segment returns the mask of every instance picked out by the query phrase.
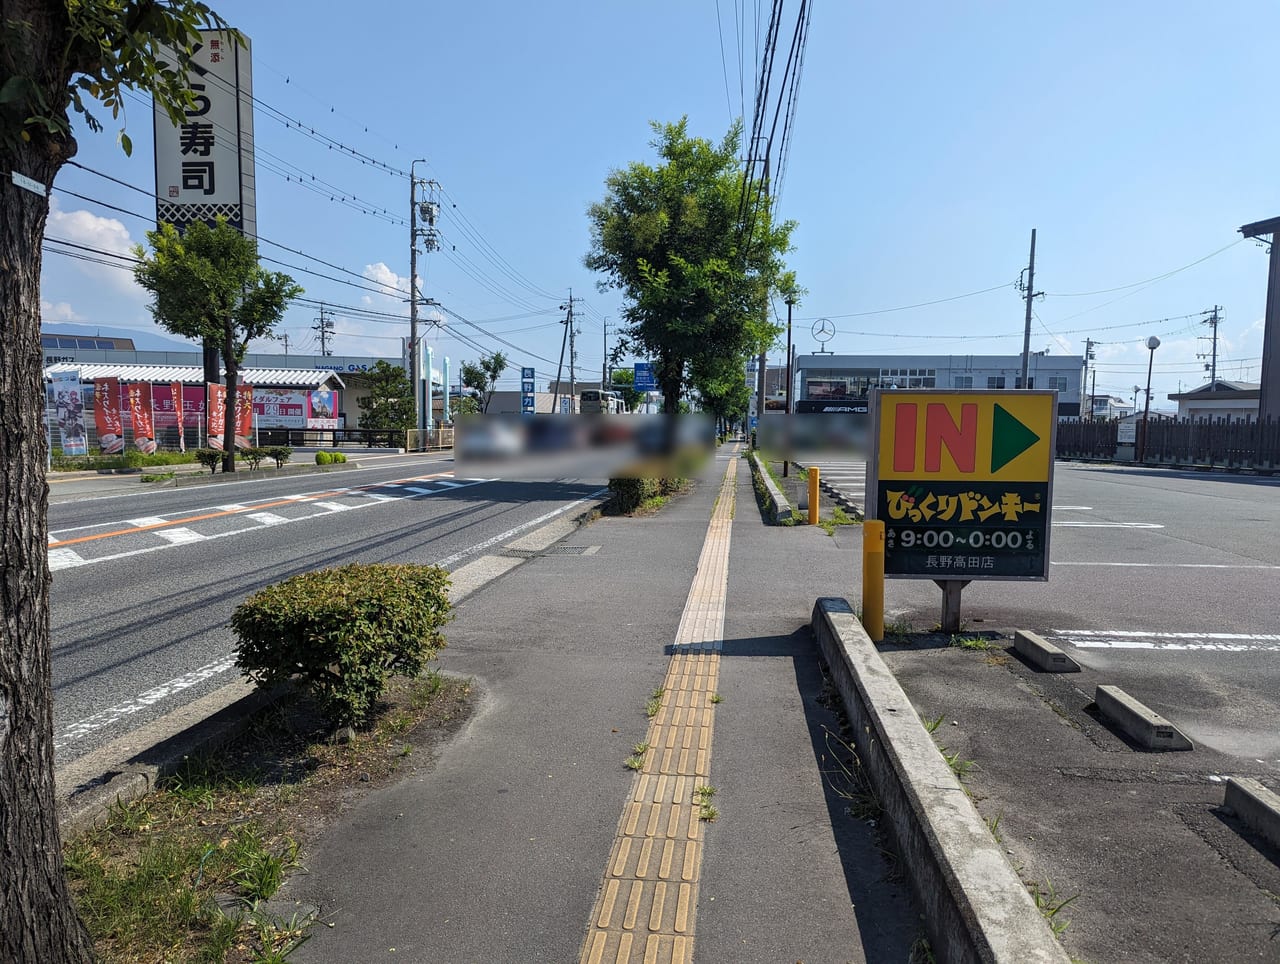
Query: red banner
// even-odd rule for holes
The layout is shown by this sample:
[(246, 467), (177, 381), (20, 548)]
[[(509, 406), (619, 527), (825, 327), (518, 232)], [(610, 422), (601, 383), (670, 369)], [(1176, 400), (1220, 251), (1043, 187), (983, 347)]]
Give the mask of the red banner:
[(152, 387), (150, 383), (135, 383), (128, 384), (125, 388), (125, 392), (133, 430), (135, 446), (145, 454), (152, 454), (156, 449), (152, 395)]
[(185, 438), (183, 414), (183, 384), (179, 381), (172, 381), (170, 385), (170, 401), (172, 405), (177, 429), (179, 450), (185, 453)]
[(124, 437), (120, 400), (120, 387), (118, 379), (114, 378), (94, 379), (94, 414), (99, 446), (103, 454), (121, 454), (124, 449)]
[(207, 441), (208, 447), (219, 450), (223, 448), (223, 437), (225, 430), (226, 402), (224, 385), (216, 383), (207, 383), (207, 390), (208, 403), (207, 408)]
[(235, 444), (236, 448), (249, 448), (252, 444), (254, 411), (252, 403), (253, 389), (250, 385), (242, 384), (237, 387)]
[[(208, 383), (208, 446), (215, 449), (222, 449), (227, 414), (226, 403), (226, 388), (223, 384)], [(253, 420), (252, 399), (252, 387), (247, 385), (239, 385), (237, 389), (236, 408), (234, 415), (234, 447), (239, 448), (248, 448), (252, 445), (251, 441)]]

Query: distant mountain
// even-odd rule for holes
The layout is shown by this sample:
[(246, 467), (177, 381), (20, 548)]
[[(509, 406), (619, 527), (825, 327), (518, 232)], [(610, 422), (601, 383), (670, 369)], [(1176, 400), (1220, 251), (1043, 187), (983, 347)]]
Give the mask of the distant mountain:
[(42, 323), (43, 334), (68, 335), (83, 337), (131, 338), (138, 351), (181, 351), (188, 352), (201, 350), (197, 343), (164, 336), (154, 331), (149, 331), (93, 325), (84, 325), (65, 323)]

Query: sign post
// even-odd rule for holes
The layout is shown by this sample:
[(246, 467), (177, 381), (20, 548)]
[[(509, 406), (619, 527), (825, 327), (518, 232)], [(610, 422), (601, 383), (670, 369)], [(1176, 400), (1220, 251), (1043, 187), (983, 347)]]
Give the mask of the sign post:
[(522, 414), (535, 414), (535, 396), (534, 392), (535, 380), (535, 369), (531, 367), (521, 367), (521, 408)]
[(885, 577), (932, 579), (943, 591), (942, 631), (959, 631), (961, 590), (973, 580), (1045, 581), (1048, 577), (1050, 515), (1056, 422), (1056, 391), (1022, 391), (874, 390), (870, 393), (874, 436), (868, 475), (867, 517), (885, 523)]

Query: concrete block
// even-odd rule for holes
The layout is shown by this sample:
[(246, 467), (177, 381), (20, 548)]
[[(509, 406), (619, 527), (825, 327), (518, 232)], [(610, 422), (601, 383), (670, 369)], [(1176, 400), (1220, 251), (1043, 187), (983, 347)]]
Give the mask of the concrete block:
[(1029, 894), (947, 764), (906, 695), (862, 627), (846, 599), (818, 598), (810, 624), (852, 725), (852, 739), (880, 803), (923, 913), (923, 925), (940, 962), (1007, 962), (1021, 964), (1066, 964), (1068, 957), (1037, 910)]
[(1224, 806), (1233, 812), (1244, 823), (1258, 833), (1274, 847), (1280, 847), (1280, 796), (1253, 778), (1230, 778), (1225, 789)]
[(1014, 639), (1014, 650), (1043, 671), (1059, 673), (1080, 671), (1079, 664), (1062, 650), (1033, 632), (1016, 629)]
[(1095, 701), (1101, 714), (1142, 747), (1153, 750), (1193, 750), (1193, 743), (1172, 724), (1118, 687), (1100, 684), (1095, 691)]

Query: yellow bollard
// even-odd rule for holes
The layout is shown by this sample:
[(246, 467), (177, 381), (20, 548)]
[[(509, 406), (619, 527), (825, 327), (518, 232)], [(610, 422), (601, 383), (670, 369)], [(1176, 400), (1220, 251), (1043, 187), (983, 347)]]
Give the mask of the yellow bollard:
[(868, 520), (863, 523), (863, 549), (862, 624), (870, 639), (877, 643), (882, 641), (884, 636), (884, 575), (885, 553), (885, 523), (878, 520)]
[(820, 487), (820, 476), (819, 467), (811, 466), (808, 470), (809, 525), (817, 525), (820, 518), (820, 507), (819, 503)]

